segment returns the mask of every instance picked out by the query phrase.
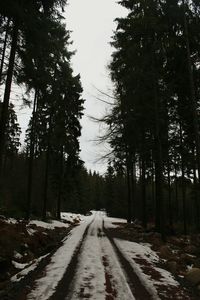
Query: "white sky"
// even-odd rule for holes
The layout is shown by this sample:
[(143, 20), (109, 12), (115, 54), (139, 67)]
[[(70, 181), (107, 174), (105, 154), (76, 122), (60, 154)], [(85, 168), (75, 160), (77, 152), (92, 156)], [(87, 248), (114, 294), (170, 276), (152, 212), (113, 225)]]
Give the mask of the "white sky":
[(86, 99), (85, 106), (85, 115), (82, 120), (82, 136), (80, 140), (81, 144), (81, 157), (85, 162), (86, 167), (89, 169), (98, 171), (101, 173), (105, 172), (106, 168), (106, 163), (101, 161), (96, 161), (108, 151), (108, 146), (104, 145), (98, 145), (94, 142), (101, 133), (101, 128), (87, 117), (90, 116), (100, 117), (104, 115), (106, 111), (106, 105), (95, 98), (103, 96), (95, 89), (97, 88), (111, 95), (112, 85), (110, 81), (108, 72), (106, 68), (110, 61), (111, 55), (113, 50), (110, 45), (111, 37), (116, 26), (114, 19), (123, 16), (128, 13), (124, 8), (117, 4), (115, 0), (68, 0), (68, 6), (65, 13), (66, 19), (67, 29), (72, 30), (71, 37), (73, 41), (73, 49), (78, 50), (72, 60), (73, 66), (75, 73), (80, 73), (82, 85), (84, 90), (83, 98)]

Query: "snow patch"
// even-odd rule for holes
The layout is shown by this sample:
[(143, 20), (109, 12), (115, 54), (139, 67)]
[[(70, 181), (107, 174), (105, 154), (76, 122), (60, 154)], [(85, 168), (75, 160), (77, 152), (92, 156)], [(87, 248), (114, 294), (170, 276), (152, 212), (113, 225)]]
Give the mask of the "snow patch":
[[(46, 255), (40, 257), (40, 258), (33, 260), (31, 264), (30, 264), (24, 269), (20, 272), (11, 277), (11, 282), (18, 282), (24, 278), (26, 276), (32, 271), (36, 269), (40, 261), (44, 258), (50, 254), (46, 254)], [(19, 264), (17, 263), (18, 266), (23, 264)], [(16, 265), (16, 262), (15, 263)]]
[[(121, 250), (124, 256), (129, 262), (133, 268), (135, 272), (141, 281), (142, 284), (144, 285), (155, 300), (160, 299), (157, 292), (156, 287), (160, 286), (165, 286), (167, 287), (172, 286), (179, 287), (179, 284), (169, 272), (156, 266), (155, 263), (159, 263), (160, 259), (156, 253), (150, 248), (149, 244), (140, 244), (133, 242), (126, 241), (118, 239), (115, 239), (115, 242), (120, 250)], [(143, 259), (148, 262), (149, 265), (152, 266), (152, 269), (159, 273), (160, 277), (158, 280), (151, 278), (151, 276), (144, 273), (141, 266), (137, 261), (137, 259)]]
[(27, 228), (27, 232), (30, 236), (35, 235), (33, 234), (37, 231), (32, 229), (32, 228)]
[(21, 269), (21, 270), (25, 268), (28, 264), (26, 263), (19, 263), (13, 260), (12, 262), (13, 266), (17, 269)]
[(14, 251), (14, 258), (17, 259), (21, 259), (23, 256), (19, 253), (16, 251)]
[(106, 214), (104, 219), (105, 221), (105, 225), (104, 223), (105, 228), (109, 229), (110, 228), (115, 228), (119, 227), (119, 224), (117, 223), (121, 223), (123, 224), (127, 223), (127, 220), (119, 218), (106, 217)]
[[(69, 226), (69, 224), (66, 224), (62, 222), (54, 220), (49, 223), (47, 222), (35, 220), (32, 220), (30, 221), (28, 226), (31, 225), (36, 225), (37, 227), (41, 227), (45, 229), (48, 229), (53, 230), (57, 227), (64, 227), (68, 228)], [(30, 228), (28, 228), (28, 231), (30, 231)]]
[(2, 219), (3, 222), (10, 224), (18, 224), (19, 221), (13, 218), (9, 218), (7, 219)]
[(37, 280), (35, 284), (35, 289), (28, 295), (27, 300), (34, 300), (38, 299), (47, 300), (51, 296), (52, 296), (55, 291), (57, 285), (62, 278), (64, 274), (66, 269), (70, 262), (74, 252), (79, 244), (88, 225), (92, 220), (94, 216), (89, 217), (85, 217), (85, 222), (79, 226), (72, 229), (66, 241), (64, 241), (63, 246), (60, 247), (52, 257), (51, 261), (47, 267), (46, 267), (44, 272), (45, 276)]

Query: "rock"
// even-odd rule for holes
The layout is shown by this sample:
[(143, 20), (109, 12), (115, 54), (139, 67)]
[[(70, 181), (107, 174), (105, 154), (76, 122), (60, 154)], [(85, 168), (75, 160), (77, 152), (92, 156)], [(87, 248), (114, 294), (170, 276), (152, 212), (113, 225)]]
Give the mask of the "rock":
[(178, 248), (183, 246), (184, 244), (183, 239), (182, 239), (178, 237), (172, 236), (174, 237), (170, 237), (170, 239), (169, 239), (171, 244), (173, 244), (173, 245), (178, 247)]
[(186, 254), (187, 253), (182, 253), (180, 256), (180, 261), (185, 264), (187, 265), (191, 265), (194, 264), (195, 258), (190, 255)]
[(177, 271), (178, 265), (176, 261), (172, 260), (171, 261), (167, 261), (166, 264), (167, 269), (173, 274), (175, 274)]
[(170, 249), (167, 245), (164, 245), (160, 247), (159, 251), (160, 253), (160, 257), (164, 259), (170, 259), (172, 256), (173, 255), (171, 250)]
[(150, 243), (153, 244), (154, 247), (157, 252), (157, 248), (158, 250), (163, 244), (161, 240), (162, 239), (156, 238), (154, 238), (150, 240)]
[(80, 222), (80, 220), (76, 218), (74, 218), (73, 221), (74, 225), (78, 225)]
[(198, 285), (200, 282), (200, 268), (193, 268), (187, 272), (185, 276), (185, 279), (190, 282), (193, 286)]
[(184, 250), (185, 252), (189, 254), (194, 255), (198, 254), (198, 248), (196, 246), (192, 245), (189, 245), (185, 247)]

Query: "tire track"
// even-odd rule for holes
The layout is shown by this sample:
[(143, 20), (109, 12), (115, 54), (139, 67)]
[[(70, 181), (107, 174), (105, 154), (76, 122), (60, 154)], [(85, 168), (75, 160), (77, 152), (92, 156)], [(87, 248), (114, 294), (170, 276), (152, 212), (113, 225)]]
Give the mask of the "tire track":
[(130, 288), (125, 275), (118, 258), (108, 238), (105, 234), (103, 230), (103, 220), (101, 220), (101, 228), (98, 229), (99, 233), (98, 236), (100, 240), (102, 256), (102, 263), (104, 267), (105, 281), (105, 300), (112, 300), (116, 299), (121, 300), (121, 299), (126, 300), (133, 300), (135, 299)]
[(55, 293), (48, 299), (51, 300), (64, 300), (69, 293), (71, 284), (72, 284), (76, 272), (79, 256), (79, 255), (82, 250), (83, 245), (85, 240), (88, 233), (89, 228), (91, 227), (93, 222), (95, 221), (95, 216), (91, 222), (90, 222), (86, 228), (82, 238), (75, 250), (73, 254), (73, 255), (64, 275), (57, 285)]
[(134, 271), (132, 267), (128, 261), (123, 255), (122, 253), (117, 246), (113, 239), (109, 233), (109, 231), (105, 228), (104, 221), (103, 219), (103, 231), (105, 235), (108, 239), (114, 249), (114, 250), (122, 268), (123, 273), (124, 273), (133, 296), (138, 300), (151, 300), (153, 299), (152, 296), (143, 285), (140, 280), (139, 278)]
[(65, 299), (69, 300), (86, 299), (100, 299), (104, 300), (105, 290), (104, 277), (104, 267), (101, 258), (102, 253), (101, 251), (99, 235), (100, 234), (99, 221), (99, 213), (97, 212), (94, 218), (95, 218), (93, 224), (89, 227), (87, 235), (82, 246), (80, 254), (78, 258), (78, 263), (73, 280), (72, 284), (71, 284), (69, 293), (67, 294)]

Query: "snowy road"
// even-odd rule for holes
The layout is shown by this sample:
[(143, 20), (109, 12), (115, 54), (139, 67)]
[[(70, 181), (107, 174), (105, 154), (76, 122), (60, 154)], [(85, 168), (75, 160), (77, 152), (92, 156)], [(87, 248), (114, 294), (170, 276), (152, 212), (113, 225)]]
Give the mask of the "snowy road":
[(110, 242), (103, 232), (103, 220), (101, 212), (96, 212), (93, 222), (89, 228), (88, 233), (84, 241), (81, 253), (80, 254), (77, 268), (70, 293), (66, 298), (66, 300), (87, 299), (119, 299), (130, 300), (135, 299), (132, 294), (126, 278), (118, 260), (118, 259)]
[(162, 269), (156, 268), (155, 264), (158, 259), (157, 255), (148, 245), (144, 245), (123, 240), (113, 239), (109, 234), (108, 228), (113, 226), (111, 220), (105, 216), (104, 212), (94, 212), (92, 216), (88, 217), (78, 226), (73, 229), (68, 237), (63, 241), (63, 245), (57, 250), (51, 258), (51, 260), (42, 273), (32, 286), (31, 291), (26, 297), (27, 300), (75, 300), (80, 299), (103, 300), (130, 300), (135, 299), (139, 300), (178, 299), (189, 299), (180, 288), (178, 282), (174, 280), (170, 273)]
[[(57, 300), (55, 299), (64, 300), (88, 299), (97, 300), (110, 300), (115, 299), (122, 300), (129, 300), (136, 299), (133, 295), (132, 288), (128, 282), (128, 278), (112, 245), (109, 239), (105, 234), (104, 229), (104, 222), (105, 214), (102, 212), (94, 212), (93, 216), (89, 217), (79, 226), (72, 230), (71, 234), (64, 243), (53, 256), (49, 265), (45, 268), (44, 272), (45, 276), (43, 276), (37, 280), (34, 285), (34, 289), (27, 296), (27, 300)], [(144, 300), (151, 299), (146, 291), (144, 286), (143, 290), (146, 296)]]

